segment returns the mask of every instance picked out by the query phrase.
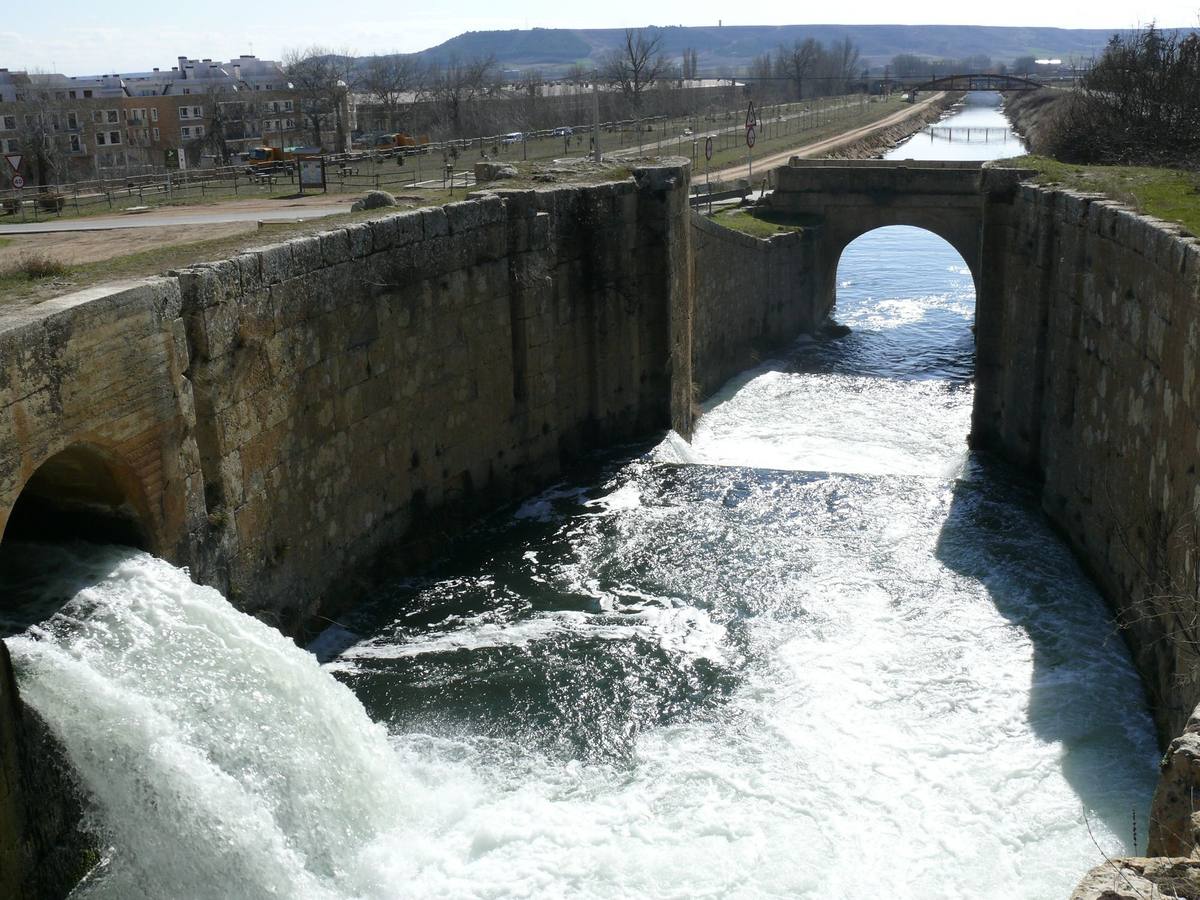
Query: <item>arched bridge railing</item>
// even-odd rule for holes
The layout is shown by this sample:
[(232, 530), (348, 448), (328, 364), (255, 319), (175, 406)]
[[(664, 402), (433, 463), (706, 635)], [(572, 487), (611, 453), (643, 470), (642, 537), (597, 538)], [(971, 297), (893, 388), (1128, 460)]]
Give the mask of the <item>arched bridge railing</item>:
[(990, 73), (969, 73), (938, 77), (912, 86), (916, 91), (980, 91), (984, 90), (1005, 91), (1035, 90), (1046, 86), (1043, 82), (1023, 76), (1005, 75)]

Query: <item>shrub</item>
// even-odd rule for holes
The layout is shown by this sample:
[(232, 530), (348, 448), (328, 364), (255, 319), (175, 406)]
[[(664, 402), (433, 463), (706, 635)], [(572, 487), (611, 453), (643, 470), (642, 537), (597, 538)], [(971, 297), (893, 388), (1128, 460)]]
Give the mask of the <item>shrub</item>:
[(62, 276), (67, 274), (69, 270), (65, 264), (58, 260), (45, 254), (32, 253), (24, 255), (16, 262), (3, 269), (3, 274), (11, 276), (16, 275), (23, 275), (31, 280)]
[(1200, 34), (1193, 32), (1185, 36), (1175, 32), (1163, 32), (1152, 26), (1128, 36), (1114, 35), (1101, 57), (1083, 79), (1082, 87), (1064, 107), (1054, 123), (1047, 128), (1039, 151), (1073, 163), (1174, 165), (1195, 168), (1200, 157)]

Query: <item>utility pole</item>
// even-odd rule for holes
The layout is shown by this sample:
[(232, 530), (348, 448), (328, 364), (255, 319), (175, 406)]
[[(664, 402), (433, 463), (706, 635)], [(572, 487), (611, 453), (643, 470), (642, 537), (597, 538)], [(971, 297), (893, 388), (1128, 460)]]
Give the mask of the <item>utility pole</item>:
[(600, 111), (598, 81), (599, 73), (597, 72), (593, 76), (593, 161), (598, 164), (602, 161), (602, 156), (600, 142)]

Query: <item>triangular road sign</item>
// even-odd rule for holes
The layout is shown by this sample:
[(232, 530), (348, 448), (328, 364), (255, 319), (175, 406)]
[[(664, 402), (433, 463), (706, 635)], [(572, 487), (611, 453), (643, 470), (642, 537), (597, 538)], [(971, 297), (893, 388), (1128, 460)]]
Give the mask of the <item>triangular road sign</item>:
[(4, 158), (11, 167), (14, 173), (19, 171), (20, 164), (23, 156), (19, 154), (7, 154)]

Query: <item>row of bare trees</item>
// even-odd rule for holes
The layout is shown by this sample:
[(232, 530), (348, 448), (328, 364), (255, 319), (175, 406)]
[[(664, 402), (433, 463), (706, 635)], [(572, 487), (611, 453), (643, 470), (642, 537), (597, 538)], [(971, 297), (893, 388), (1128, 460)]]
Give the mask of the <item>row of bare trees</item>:
[(756, 90), (762, 95), (776, 99), (799, 100), (811, 97), (826, 96), (845, 93), (852, 84), (865, 79), (859, 48), (848, 38), (826, 45), (820, 41), (809, 38), (778, 46), (774, 52), (765, 52), (753, 60), (750, 67), (750, 76), (757, 81)]

